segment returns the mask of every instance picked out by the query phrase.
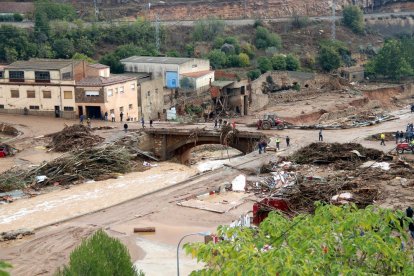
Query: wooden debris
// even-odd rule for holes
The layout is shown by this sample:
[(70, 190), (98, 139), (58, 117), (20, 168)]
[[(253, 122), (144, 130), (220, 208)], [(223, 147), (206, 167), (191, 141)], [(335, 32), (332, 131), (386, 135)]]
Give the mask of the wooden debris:
[(154, 232), (156, 231), (155, 227), (136, 227), (133, 229), (134, 233), (145, 232)]

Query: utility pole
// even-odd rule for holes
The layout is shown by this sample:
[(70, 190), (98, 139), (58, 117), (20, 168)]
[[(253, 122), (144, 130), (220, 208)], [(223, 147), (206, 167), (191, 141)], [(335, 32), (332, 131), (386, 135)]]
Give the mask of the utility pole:
[(331, 27), (332, 40), (335, 40), (336, 38), (336, 0), (332, 0), (332, 25)]
[(157, 13), (156, 16), (156, 23), (155, 28), (156, 48), (158, 53), (160, 53), (160, 26), (159, 17)]
[(95, 16), (95, 20), (99, 19), (98, 18), (99, 11), (97, 5), (97, 0), (94, 0), (94, 4)]

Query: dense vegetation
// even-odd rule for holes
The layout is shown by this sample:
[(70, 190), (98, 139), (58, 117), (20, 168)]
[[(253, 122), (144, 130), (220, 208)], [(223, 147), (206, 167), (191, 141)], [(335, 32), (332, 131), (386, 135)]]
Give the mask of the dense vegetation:
[(120, 275), (125, 276), (143, 276), (143, 273), (135, 269), (131, 261), (129, 253), (126, 247), (117, 239), (110, 237), (102, 230), (97, 230), (89, 239), (85, 240), (71, 253), (70, 258), (69, 265), (60, 270), (55, 274), (58, 276), (70, 276), (74, 275), (95, 276), (97, 275), (104, 276)]
[(271, 212), (268, 218), (262, 223), (258, 229), (237, 227), (222, 226), (218, 227), (218, 236), (222, 238), (218, 243), (194, 243), (185, 245), (186, 252), (206, 264), (206, 268), (194, 272), (190, 275), (345, 275), (414, 275), (413, 251), (407, 232), (409, 219), (405, 220), (401, 226), (399, 218), (403, 217), (402, 213), (370, 206), (365, 209), (358, 209), (354, 206), (347, 206), (319, 205), (313, 215), (300, 215), (290, 218), (277, 212)]
[(12, 267), (11, 265), (4, 261), (0, 260), (0, 276), (7, 276), (11, 275), (6, 271)]
[(344, 8), (343, 13), (343, 21), (344, 25), (348, 27), (354, 32), (358, 34), (362, 34), (363, 33), (365, 29), (365, 25), (363, 15), (363, 13), (360, 7), (353, 5)]
[(392, 39), (386, 41), (383, 47), (379, 52), (373, 59), (369, 61), (366, 67), (366, 73), (373, 77), (383, 77), (392, 79), (397, 80), (403, 77), (414, 76), (414, 38), (410, 37), (406, 37), (399, 40)]

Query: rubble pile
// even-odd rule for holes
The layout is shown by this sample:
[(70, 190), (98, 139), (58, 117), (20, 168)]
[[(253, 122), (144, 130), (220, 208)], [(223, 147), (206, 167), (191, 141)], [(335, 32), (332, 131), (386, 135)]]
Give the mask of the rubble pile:
[(298, 164), (328, 164), (336, 162), (339, 162), (343, 164), (349, 163), (357, 165), (359, 164), (361, 160), (377, 160), (384, 154), (381, 151), (373, 149), (366, 148), (359, 144), (353, 143), (346, 143), (342, 144), (338, 143), (314, 143), (302, 148), (295, 153), (290, 157), (290, 160)]
[(77, 152), (54, 160), (46, 163), (36, 168), (27, 171), (17, 170), (9, 170), (0, 175), (0, 192), (5, 192), (16, 189), (25, 187), (38, 188), (49, 185), (67, 185), (78, 181), (93, 180), (102, 180), (110, 178), (115, 178), (120, 173), (125, 173), (131, 171), (132, 167), (131, 162), (132, 157), (126, 149), (122, 147), (111, 145), (105, 147), (84, 149)]
[(135, 153), (137, 148), (139, 148), (140, 141), (142, 134), (139, 130), (139, 132), (131, 132), (131, 130), (128, 134), (122, 137), (114, 142), (114, 145), (124, 147), (131, 153)]
[(19, 133), (19, 131), (13, 127), (9, 125), (4, 123), (0, 123), (0, 133), (11, 136), (17, 136)]
[(102, 142), (105, 139), (97, 135), (93, 135), (92, 130), (88, 127), (80, 124), (76, 124), (71, 126), (65, 126), (63, 130), (59, 132), (50, 135), (48, 135), (52, 137), (52, 140), (48, 147), (56, 151), (61, 152), (65, 152), (77, 149), (84, 149), (92, 147)]

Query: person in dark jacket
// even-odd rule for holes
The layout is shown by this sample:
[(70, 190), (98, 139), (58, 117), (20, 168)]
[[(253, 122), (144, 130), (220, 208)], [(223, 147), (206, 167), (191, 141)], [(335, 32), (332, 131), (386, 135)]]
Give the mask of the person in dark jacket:
[(124, 130), (126, 134), (128, 130), (128, 125), (126, 122), (124, 125)]
[(290, 140), (289, 136), (286, 136), (286, 142), (288, 148), (290, 145)]
[(412, 218), (413, 218), (414, 211), (413, 210), (411, 207), (409, 207), (406, 209), (406, 213), (407, 217)]

